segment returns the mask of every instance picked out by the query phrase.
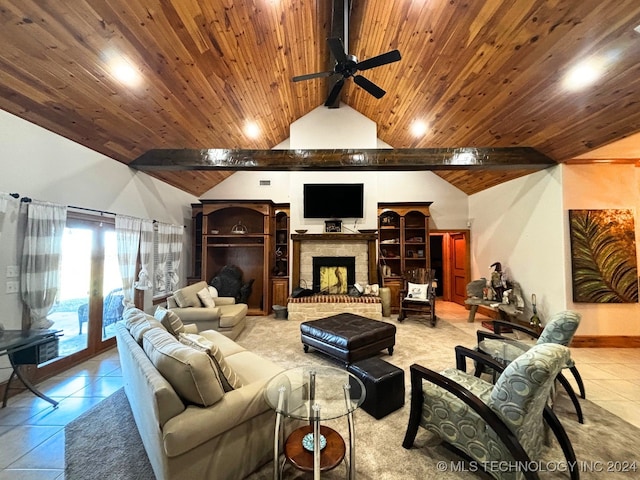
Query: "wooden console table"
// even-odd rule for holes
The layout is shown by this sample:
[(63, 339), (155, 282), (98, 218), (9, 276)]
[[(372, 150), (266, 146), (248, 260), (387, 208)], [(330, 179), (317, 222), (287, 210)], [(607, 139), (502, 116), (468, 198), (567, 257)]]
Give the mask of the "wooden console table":
[(0, 356), (7, 354), (13, 370), (6, 385), (3, 400), (2, 408), (6, 407), (10, 385), (15, 376), (34, 394), (50, 403), (55, 407), (58, 403), (41, 392), (23, 375), (20, 366), (25, 365), (37, 365), (58, 357), (58, 340), (62, 332), (54, 330), (31, 330), (27, 331), (17, 330), (2, 330), (0, 334)]

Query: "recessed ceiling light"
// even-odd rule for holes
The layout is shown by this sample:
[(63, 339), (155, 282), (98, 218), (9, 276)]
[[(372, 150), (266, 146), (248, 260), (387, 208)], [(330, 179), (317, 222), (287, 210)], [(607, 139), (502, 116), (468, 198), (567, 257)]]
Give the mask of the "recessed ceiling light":
[(415, 120), (412, 124), (410, 128), (412, 133), (415, 137), (419, 137), (425, 135), (428, 129), (428, 124), (420, 120)]
[(259, 136), (261, 132), (259, 126), (254, 122), (247, 122), (245, 125), (244, 130), (245, 134), (250, 138), (254, 139), (258, 137)]
[(115, 63), (112, 67), (112, 71), (114, 76), (121, 82), (126, 85), (133, 87), (139, 85), (141, 81), (141, 77), (139, 73), (130, 65), (126, 61), (121, 61)]
[(563, 80), (563, 86), (568, 90), (575, 91), (585, 88), (598, 80), (604, 72), (604, 62), (598, 59), (590, 59), (579, 63), (570, 69), (565, 76)]
[(117, 51), (111, 50), (103, 52), (102, 57), (109, 71), (114, 78), (123, 84), (130, 87), (136, 87), (142, 83), (143, 78), (138, 69), (130, 61)]

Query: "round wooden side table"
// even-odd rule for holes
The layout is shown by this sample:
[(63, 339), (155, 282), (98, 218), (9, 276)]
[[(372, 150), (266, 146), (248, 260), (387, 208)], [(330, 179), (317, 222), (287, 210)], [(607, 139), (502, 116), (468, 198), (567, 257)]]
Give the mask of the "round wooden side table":
[[(294, 430), (285, 441), (284, 454), (287, 461), (300, 470), (308, 472), (313, 472), (314, 466), (314, 456), (313, 451), (309, 451), (304, 448), (302, 441), (305, 435), (313, 432), (313, 428), (310, 424)], [(345, 442), (339, 433), (329, 427), (320, 425), (320, 434), (324, 436), (327, 442), (325, 447), (320, 451), (320, 469), (322, 472), (331, 470), (341, 463), (344, 458), (346, 451)]]

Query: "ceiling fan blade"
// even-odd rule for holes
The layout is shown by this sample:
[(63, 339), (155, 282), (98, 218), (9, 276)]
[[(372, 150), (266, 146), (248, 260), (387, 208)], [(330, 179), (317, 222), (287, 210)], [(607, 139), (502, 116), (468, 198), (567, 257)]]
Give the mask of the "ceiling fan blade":
[(292, 80), (294, 82), (302, 81), (315, 78), (319, 78), (328, 77), (336, 73), (333, 71), (328, 71), (326, 72), (320, 72), (302, 75), (293, 77)]
[(381, 99), (385, 94), (387, 92), (363, 76), (359, 75), (355, 75), (353, 78), (355, 83), (361, 87), (376, 98)]
[(344, 46), (341, 39), (336, 37), (330, 37), (332, 38), (327, 38), (327, 42), (330, 49), (334, 57), (338, 63), (346, 63), (347, 57), (345, 51)]
[(336, 82), (329, 95), (324, 105), (325, 106), (329, 107), (333, 106), (333, 105), (338, 97), (342, 88), (344, 84), (344, 78), (342, 78)]
[(373, 68), (379, 66), (395, 62), (401, 60), (401, 53), (397, 50), (393, 50), (383, 54), (361, 61), (356, 66), (358, 70), (365, 70)]

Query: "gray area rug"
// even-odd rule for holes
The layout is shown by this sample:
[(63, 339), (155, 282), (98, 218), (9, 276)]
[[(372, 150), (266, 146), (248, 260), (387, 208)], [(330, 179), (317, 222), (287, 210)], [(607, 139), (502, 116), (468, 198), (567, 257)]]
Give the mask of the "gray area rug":
[[(437, 371), (455, 364), (453, 347), (457, 345), (474, 346), (475, 337), (445, 321), (439, 321), (435, 329), (410, 318), (401, 324), (391, 320), (397, 326), (396, 347), (392, 356), (381, 353), (382, 358), (404, 369), (406, 388), (405, 406), (378, 421), (359, 408), (355, 414), (357, 472), (360, 480), (443, 478), (482, 478), (476, 473), (465, 471), (458, 458), (440, 445), (432, 435), (420, 428), (414, 448), (407, 450), (401, 447), (408, 419), (410, 391), (409, 365), (417, 363)], [(66, 479), (145, 479), (153, 477), (124, 393), (120, 390), (66, 427)], [(572, 442), (580, 465), (582, 479), (621, 478), (640, 478), (640, 472), (621, 472), (622, 468), (633, 461), (640, 470), (640, 430), (588, 400), (581, 400), (586, 424), (579, 424), (570, 401), (560, 394), (554, 407)], [(252, 317), (237, 341), (243, 346), (286, 367), (317, 364), (336, 365), (332, 360), (312, 350), (305, 355), (300, 342), (299, 323), (267, 317)], [(556, 471), (564, 468), (564, 456), (553, 436), (540, 468), (542, 478), (570, 478), (566, 471)], [(248, 477), (252, 480), (272, 479), (272, 462)], [(346, 418), (326, 423), (347, 438), (348, 433)], [(329, 479), (346, 479), (346, 468), (344, 464), (322, 476)], [(284, 479), (311, 478), (289, 466), (285, 470)], [(104, 464), (102, 472), (96, 470)]]
[(70, 423), (65, 428), (65, 480), (151, 480), (155, 478), (139, 434), (124, 390), (120, 389), (109, 397)]

